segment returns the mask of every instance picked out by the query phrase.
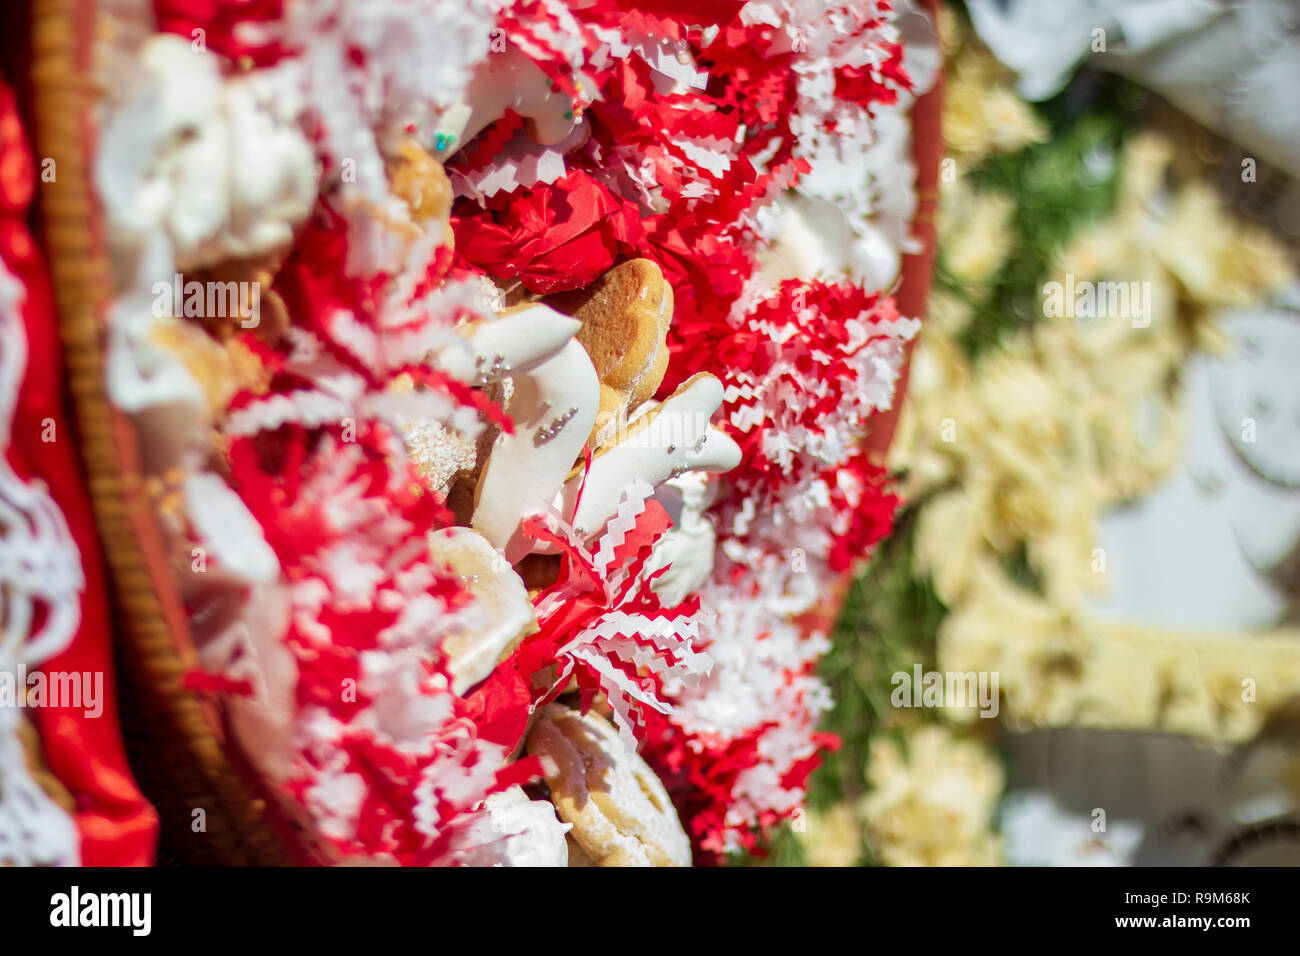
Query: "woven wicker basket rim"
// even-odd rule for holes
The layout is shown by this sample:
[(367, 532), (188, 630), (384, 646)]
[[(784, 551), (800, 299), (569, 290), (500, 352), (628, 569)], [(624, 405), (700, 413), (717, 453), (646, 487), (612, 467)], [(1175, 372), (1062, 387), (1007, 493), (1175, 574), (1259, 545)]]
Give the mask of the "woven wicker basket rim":
[(184, 686), (184, 676), (198, 665), (183, 604), (165, 551), (164, 536), (145, 489), (138, 435), (129, 417), (110, 403), (105, 386), (105, 317), (114, 297), (107, 243), (91, 174), (95, 139), (93, 66), (102, 13), (94, 0), (34, 0), (32, 5), (31, 70), (34, 91), (35, 139), (42, 156), (55, 160), (56, 180), (41, 185), (40, 198), (75, 422), (97, 522), (113, 585), (115, 609), (114, 633), (120, 674), (124, 723), (143, 732), (128, 736), (133, 769), (159, 812), (166, 847), (185, 862), (245, 865), (287, 864), (293, 856), (284, 837), (267, 819), (267, 803), (227, 754), (220, 714), (215, 706)]

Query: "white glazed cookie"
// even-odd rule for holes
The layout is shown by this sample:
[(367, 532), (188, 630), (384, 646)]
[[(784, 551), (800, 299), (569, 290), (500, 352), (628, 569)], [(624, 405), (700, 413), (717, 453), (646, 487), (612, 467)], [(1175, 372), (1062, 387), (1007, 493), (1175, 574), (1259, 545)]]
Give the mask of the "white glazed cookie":
[(449, 347), (437, 357), (437, 367), (472, 385), (482, 386), (513, 374), (531, 370), (559, 353), (581, 328), (580, 322), (539, 303), (530, 303), (510, 309), (495, 319), (476, 323), (461, 330), (466, 339), (464, 347)]
[(490, 795), (484, 805), (489, 815), (493, 832), (503, 836), (505, 865), (514, 866), (568, 866), (567, 834), (571, 827), (557, 818), (554, 806), (543, 800), (531, 800), (518, 785), (505, 791)]
[(690, 866), (691, 847), (663, 784), (640, 756), (623, 745), (613, 725), (593, 712), (582, 715), (554, 702), (542, 710), (527, 739), (525, 747), (530, 755), (547, 758), (545, 773), (559, 817), (572, 825), (571, 837), (597, 866)]
[[(461, 338), (444, 348), (435, 360), (436, 367), (470, 385), (483, 387), (509, 381), (511, 376), (529, 372), (561, 352), (580, 328), (579, 322), (538, 303), (514, 307), (497, 318), (468, 324), (459, 330)], [(403, 422), (403, 430), (410, 452), (418, 467), (438, 492), (446, 498), (457, 478), (463, 476), (476, 484), (482, 463), (494, 436), (489, 434), (486, 442), (464, 434), (440, 422), (426, 419)], [(394, 390), (407, 391), (413, 387), (409, 377), (400, 377)]]
[(901, 251), (880, 228), (867, 221), (858, 222), (856, 229), (851, 228), (845, 211), (831, 202), (807, 198), (793, 192), (779, 198), (768, 217), (779, 217), (778, 231), (771, 244), (760, 254), (760, 265), (764, 279), (773, 284), (792, 278), (806, 280), (848, 277), (862, 281), (867, 289), (890, 289), (901, 271)]
[(724, 389), (716, 377), (701, 372), (682, 384), (660, 405), (645, 404), (616, 441), (601, 446), (593, 457), (590, 470), (584, 475), (581, 466), (572, 470), (563, 492), (564, 516), (582, 535), (597, 535), (615, 513), (626, 490), (640, 479), (654, 487), (690, 471), (721, 473), (738, 466), (742, 454), (738, 445), (725, 433), (709, 424), (710, 418), (722, 402)]
[(571, 340), (554, 356), (531, 370), (513, 376), (514, 390), (506, 410), (514, 423), (514, 434), (499, 435), (478, 481), (472, 525), (495, 547), (504, 549), (506, 557), (513, 564), (532, 550), (532, 540), (521, 530), (524, 518), (549, 508), (583, 447), (596, 417), (599, 400), (599, 380), (588, 354), (577, 341)]
[(459, 475), (475, 475), (479, 464), (478, 441), (436, 420), (428, 419), (402, 422), (403, 434), (411, 459), (433, 489), (445, 500)]

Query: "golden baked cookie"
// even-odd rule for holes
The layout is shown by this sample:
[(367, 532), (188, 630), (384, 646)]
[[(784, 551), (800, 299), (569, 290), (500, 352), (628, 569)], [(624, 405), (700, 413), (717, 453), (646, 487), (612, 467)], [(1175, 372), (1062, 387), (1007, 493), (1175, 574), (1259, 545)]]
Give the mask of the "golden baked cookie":
[(506, 658), (524, 637), (538, 630), (533, 608), (523, 582), (486, 540), (469, 528), (451, 527), (430, 532), (428, 536), (429, 553), (434, 562), (456, 574), (473, 599), (471, 605), (451, 615), (441, 646), (448, 659), (455, 693), (462, 694), (488, 676), (497, 664)]
[(163, 318), (149, 330), (151, 341), (173, 355), (185, 366), (202, 390), (213, 420), (223, 419), (231, 400), (238, 391), (246, 389), (262, 395), (270, 385), (270, 372), (255, 352), (237, 338), (216, 339), (198, 325), (181, 319)]
[(593, 448), (600, 444), (606, 430), (617, 425), (618, 419), (652, 396), (662, 381), (669, 361), (666, 336), (673, 315), (674, 293), (654, 261), (636, 258), (616, 265), (585, 289), (549, 296), (545, 303), (583, 322), (577, 338), (589, 355), (601, 382), (599, 412), (587, 444)]
[(150, 341), (177, 358), (191, 375), (202, 390), (210, 413), (214, 419), (222, 416), (239, 387), (234, 366), (232, 353), (196, 324), (175, 318), (162, 318), (149, 330)]
[[(462, 508), (455, 499), (458, 486), (466, 485), (471, 498), (484, 465), (499, 431), (495, 425), (485, 422), (477, 438), (471, 438), (437, 420), (415, 418), (402, 420), (400, 424), (411, 459), (430, 484), (454, 511), (458, 524), (468, 524), (473, 510), (472, 500), (463, 503)], [(424, 391), (427, 386), (415, 383), (409, 374), (403, 373), (392, 380), (387, 390), (395, 394)], [(498, 384), (488, 387), (487, 396), (500, 404), (502, 392)]]
[(593, 867), (597, 865), (590, 857), (582, 847), (571, 835), (566, 835), (568, 851), (568, 857), (567, 866), (572, 867)]
[(453, 198), (453, 190), (442, 164), (413, 139), (406, 139), (398, 146), (397, 155), (387, 162), (390, 190), (407, 204), (413, 221), (426, 229), (439, 222), (443, 222), (444, 244), (450, 245), (455, 241), (448, 221)]
[(543, 762), (552, 800), (561, 819), (573, 825), (570, 836), (596, 866), (691, 866), (691, 847), (663, 784), (640, 756), (625, 747), (612, 724), (591, 711), (584, 715), (554, 702), (541, 710), (526, 740), (525, 749), (531, 755), (550, 759)]

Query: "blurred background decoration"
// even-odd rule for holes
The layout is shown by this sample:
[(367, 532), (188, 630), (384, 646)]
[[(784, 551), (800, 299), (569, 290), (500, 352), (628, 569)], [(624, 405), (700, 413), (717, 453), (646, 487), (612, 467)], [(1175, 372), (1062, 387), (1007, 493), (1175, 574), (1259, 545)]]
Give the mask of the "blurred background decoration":
[[(1298, 265), (1300, 121), (1291, 101), (1300, 78), (1300, 6), (1288, 2), (991, 3), (943, 5), (944, 133), (936, 278), (889, 464), (908, 506), (850, 595), (822, 670), (837, 700), (826, 724), (844, 743), (814, 778), (809, 807), (757, 863), (831, 865), (1300, 864), (1300, 289)], [(900, 708), (891, 703), (895, 673), (922, 671), (997, 673), (998, 718), (980, 719), (976, 707)], [(1105, 292), (1132, 292), (1121, 308), (1104, 296)]]

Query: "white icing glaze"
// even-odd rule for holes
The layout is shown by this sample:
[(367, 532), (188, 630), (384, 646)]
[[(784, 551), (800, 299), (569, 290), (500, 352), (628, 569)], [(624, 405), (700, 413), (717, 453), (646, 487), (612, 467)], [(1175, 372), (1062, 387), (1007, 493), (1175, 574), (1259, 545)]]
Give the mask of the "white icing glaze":
[(437, 367), (470, 384), (483, 385), (514, 373), (528, 371), (557, 354), (581, 327), (580, 321), (564, 315), (540, 302), (503, 315), (499, 318), (478, 323), (468, 334), (466, 347), (449, 346), (437, 358)]
[(656, 486), (687, 471), (724, 472), (738, 465), (742, 452), (730, 437), (707, 423), (723, 400), (722, 384), (713, 376), (701, 373), (682, 385), (664, 402), (643, 415), (635, 417), (618, 443), (595, 456), (585, 479), (581, 471), (565, 483), (562, 500), (564, 517), (581, 533), (588, 536), (599, 533), (616, 510), (624, 490), (638, 480)]
[(540, 800), (530, 800), (520, 787), (516, 786), (506, 791), (489, 796), (485, 802), (494, 832), (506, 834), (505, 842), (507, 866), (567, 866), (567, 843), (565, 836), (572, 826), (560, 822), (551, 803)]
[(599, 399), (599, 380), (584, 347), (572, 339), (555, 356), (533, 369), (513, 376), (514, 391), (506, 410), (514, 422), (515, 435), (500, 434), (480, 478), (472, 526), (495, 547), (502, 549), (512, 564), (531, 551), (531, 541), (519, 527), (528, 515), (547, 510), (564, 483), (566, 475), (581, 452), (597, 414)]

